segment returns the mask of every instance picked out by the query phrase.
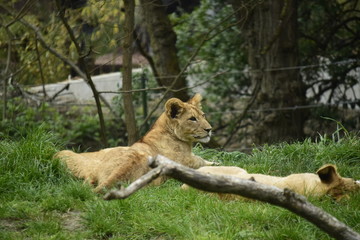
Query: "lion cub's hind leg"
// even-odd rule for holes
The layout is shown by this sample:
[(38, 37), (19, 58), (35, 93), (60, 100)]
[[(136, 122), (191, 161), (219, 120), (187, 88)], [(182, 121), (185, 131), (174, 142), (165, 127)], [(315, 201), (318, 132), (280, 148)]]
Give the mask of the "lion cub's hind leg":
[(106, 188), (110, 188), (114, 186), (114, 185), (122, 180), (124, 173), (125, 172), (120, 170), (122, 169), (115, 169), (106, 179), (102, 180), (100, 178), (98, 186), (94, 189), (94, 192), (99, 193), (104, 193)]
[(95, 184), (97, 180), (96, 179), (94, 174), (94, 170), (97, 166), (99, 162), (95, 159), (90, 159), (72, 151), (68, 150), (64, 150), (59, 152), (53, 157), (59, 159), (66, 164), (68, 168), (74, 176), (84, 179), (86, 183), (87, 182), (91, 184)]
[(103, 179), (101, 179), (100, 177), (98, 186), (94, 189), (94, 192), (99, 193), (104, 193), (104, 189), (108, 189), (116, 185), (117, 184), (119, 184), (132, 181), (133, 179), (129, 176), (128, 176), (130, 171), (132, 170), (127, 169), (129, 168), (119, 167), (113, 170), (109, 176)]
[(103, 174), (99, 174), (98, 181), (98, 186), (93, 190), (99, 193), (103, 192), (104, 188), (111, 188), (116, 184), (122, 182), (130, 182), (136, 180), (150, 170), (147, 164), (147, 159), (146, 155), (135, 152), (126, 152), (121, 158), (115, 161), (108, 162), (108, 165), (104, 166), (99, 166), (105, 169), (101, 170)]

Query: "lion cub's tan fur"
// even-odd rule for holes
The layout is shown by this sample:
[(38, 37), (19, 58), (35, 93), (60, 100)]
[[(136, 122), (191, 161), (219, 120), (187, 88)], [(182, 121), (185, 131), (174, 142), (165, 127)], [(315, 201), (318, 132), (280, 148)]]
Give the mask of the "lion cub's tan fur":
[[(168, 100), (165, 105), (165, 112), (158, 119), (147, 134), (141, 139), (130, 147), (117, 147), (104, 149), (98, 152), (82, 153), (76, 153), (67, 150), (61, 151), (54, 156), (64, 161), (73, 174), (77, 177), (82, 178), (93, 184), (98, 184), (95, 191), (100, 191), (104, 187), (109, 187), (119, 181), (133, 181), (149, 171), (147, 162), (149, 157), (159, 154), (163, 155), (177, 162), (192, 168), (198, 168), (212, 163), (192, 154), (192, 146), (193, 142), (209, 142), (211, 133), (211, 126), (207, 121), (201, 109), (201, 96), (197, 93), (192, 99), (187, 102), (174, 98)], [(158, 179), (156, 183), (160, 183), (165, 179)]]
[[(200, 168), (196, 171), (218, 175), (228, 175), (238, 177), (238, 178), (251, 180), (271, 186), (275, 186), (282, 189), (287, 188), (302, 195), (311, 196), (317, 196), (319, 197), (328, 194), (338, 200), (345, 196), (349, 192), (360, 190), (360, 183), (350, 178), (344, 178), (339, 175), (335, 166), (331, 164), (327, 164), (317, 170), (316, 174), (310, 173), (302, 173), (294, 174), (284, 177), (273, 176), (261, 174), (253, 174), (249, 173), (244, 169), (237, 167), (225, 166), (203, 167)], [(221, 194), (220, 197), (227, 199), (234, 199), (239, 198), (239, 196), (230, 194)], [(182, 188), (187, 190), (188, 186), (184, 184)]]

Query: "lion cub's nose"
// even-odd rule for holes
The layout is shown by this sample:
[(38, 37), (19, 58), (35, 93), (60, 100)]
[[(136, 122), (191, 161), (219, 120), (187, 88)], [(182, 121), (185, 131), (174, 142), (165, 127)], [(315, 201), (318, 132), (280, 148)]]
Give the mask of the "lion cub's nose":
[(209, 133), (212, 129), (213, 128), (211, 128), (204, 129), (205, 131)]

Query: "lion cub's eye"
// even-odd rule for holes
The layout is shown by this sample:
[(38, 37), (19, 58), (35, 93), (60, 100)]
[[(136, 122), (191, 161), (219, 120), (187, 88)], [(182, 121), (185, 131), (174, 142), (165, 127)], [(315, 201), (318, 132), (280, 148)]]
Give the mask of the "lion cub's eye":
[(194, 117), (189, 118), (188, 120), (192, 121), (196, 121), (198, 120)]

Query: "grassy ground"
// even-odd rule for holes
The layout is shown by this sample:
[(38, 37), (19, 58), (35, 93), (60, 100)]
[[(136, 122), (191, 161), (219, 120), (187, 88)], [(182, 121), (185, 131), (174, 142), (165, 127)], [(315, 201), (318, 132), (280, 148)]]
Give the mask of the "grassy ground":
[[(41, 128), (29, 132), (26, 136), (16, 140), (3, 140), (0, 144), (0, 239), (164, 239), (315, 239), (330, 239), (327, 235), (311, 224), (286, 210), (263, 203), (251, 201), (231, 201), (225, 202), (195, 190), (183, 191), (179, 189), (181, 183), (171, 180), (159, 187), (150, 187), (143, 189), (128, 199), (108, 202), (104, 201), (82, 182), (71, 177), (58, 161), (52, 160), (52, 156), (60, 147), (50, 133), (45, 133)], [(223, 165), (238, 165), (249, 171), (277, 175), (285, 175), (295, 172), (313, 172), (324, 163), (336, 163), (341, 175), (360, 179), (360, 139), (356, 137), (346, 137), (336, 141), (322, 137), (317, 143), (307, 141), (300, 143), (266, 146), (260, 150), (255, 150), (249, 155), (237, 152), (228, 153), (196, 148), (195, 152), (207, 159), (219, 162)], [(319, 206), (350, 226), (360, 233), (360, 193), (352, 195), (351, 199), (336, 203), (329, 198), (317, 199), (310, 199), (315, 205)]]

